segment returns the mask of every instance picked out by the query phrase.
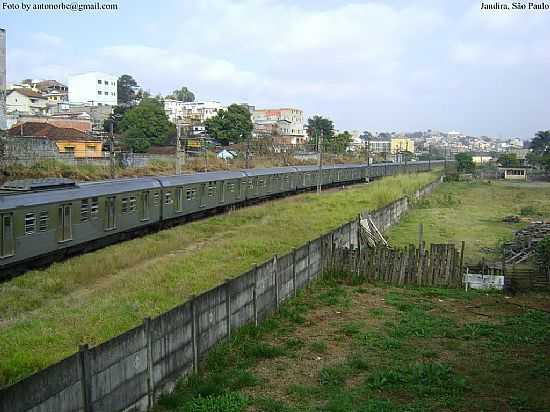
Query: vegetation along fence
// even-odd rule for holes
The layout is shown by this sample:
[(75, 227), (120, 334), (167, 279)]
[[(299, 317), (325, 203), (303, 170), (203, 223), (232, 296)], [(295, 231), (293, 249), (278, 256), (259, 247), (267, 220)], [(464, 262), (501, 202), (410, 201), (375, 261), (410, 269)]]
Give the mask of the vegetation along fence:
[[(178, 378), (197, 370), (199, 361), (211, 347), (245, 324), (257, 324), (272, 312), (283, 302), (293, 296), (332, 264), (340, 249), (358, 249), (359, 218), (348, 223), (282, 256), (277, 256), (245, 273), (214, 288), (153, 319), (145, 319), (141, 325), (96, 347), (81, 346), (77, 353), (9, 387), (0, 390), (0, 411), (21, 412), (49, 412), (146, 410), (152, 405), (157, 395), (171, 389)], [(397, 222), (402, 214), (406, 212), (409, 204), (406, 197), (372, 213), (373, 221), (383, 229), (388, 225)], [(381, 249), (373, 254), (361, 252), (359, 256), (365, 257), (365, 266), (372, 274), (375, 270), (374, 260), (382, 262), (391, 255)], [(416, 198), (430, 192), (439, 184), (439, 180), (414, 193)], [(436, 261), (429, 260), (426, 264), (435, 267)], [(430, 256), (441, 256), (433, 251)]]

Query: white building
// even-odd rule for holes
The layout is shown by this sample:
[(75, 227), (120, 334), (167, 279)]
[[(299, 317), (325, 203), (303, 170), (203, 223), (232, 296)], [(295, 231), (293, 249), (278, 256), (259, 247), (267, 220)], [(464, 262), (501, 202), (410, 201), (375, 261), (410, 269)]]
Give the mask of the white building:
[(47, 114), (48, 105), (48, 99), (43, 95), (28, 88), (22, 88), (20, 89), (13, 89), (7, 93), (6, 102), (6, 112), (9, 114), (13, 113), (34, 114)]
[(86, 73), (69, 76), (68, 80), (69, 96), (69, 102), (72, 104), (85, 104), (95, 106), (99, 106), (106, 105), (113, 106), (117, 105), (117, 76), (99, 72), (90, 72)]
[(164, 102), (165, 111), (170, 121), (174, 123), (181, 122), (187, 123), (198, 122), (202, 123), (212, 117), (217, 115), (218, 111), (225, 108), (220, 102), (216, 101), (194, 102), (187, 102), (171, 99), (166, 99)]

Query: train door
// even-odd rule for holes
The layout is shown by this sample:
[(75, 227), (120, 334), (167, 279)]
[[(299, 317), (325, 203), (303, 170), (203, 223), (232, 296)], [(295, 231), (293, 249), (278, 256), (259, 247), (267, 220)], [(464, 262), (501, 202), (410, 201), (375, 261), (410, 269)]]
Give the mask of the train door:
[(205, 207), (206, 205), (206, 183), (202, 183), (200, 186), (200, 204), (199, 202), (200, 207)]
[(15, 253), (15, 241), (14, 236), (13, 215), (10, 213), (6, 214), (2, 214), (1, 217), (2, 224), (1, 231), (2, 229), (1, 244), (1, 257), (3, 258), (13, 256)]
[(140, 220), (143, 221), (149, 220), (150, 216), (150, 208), (149, 203), (150, 195), (149, 191), (145, 191), (141, 193), (141, 203)]
[(57, 234), (58, 242), (64, 242), (72, 240), (72, 222), (71, 224), (72, 204), (66, 204), (58, 207), (58, 221)]
[(105, 230), (112, 230), (116, 228), (116, 197), (112, 196), (105, 199)]
[(217, 199), (220, 204), (224, 202), (225, 190), (225, 181), (220, 181), (222, 182), (219, 182), (218, 194)]

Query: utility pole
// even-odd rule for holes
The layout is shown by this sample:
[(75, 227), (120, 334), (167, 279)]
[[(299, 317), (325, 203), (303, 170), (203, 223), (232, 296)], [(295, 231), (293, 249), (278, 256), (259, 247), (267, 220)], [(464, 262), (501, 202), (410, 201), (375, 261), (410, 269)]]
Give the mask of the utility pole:
[(115, 177), (115, 167), (114, 150), (114, 146), (113, 127), (113, 123), (111, 120), (110, 124), (109, 145), (110, 165), (110, 174), (112, 179), (116, 178)]
[(206, 139), (203, 139), (204, 143), (204, 172), (207, 172), (208, 170), (208, 151)]
[(176, 175), (180, 175), (181, 173), (180, 153), (181, 151), (181, 126), (178, 122), (176, 125), (177, 130), (176, 147)]
[(428, 149), (429, 151), (428, 156), (429, 170), (431, 170), (431, 145), (429, 145)]
[(366, 156), (367, 168), (370, 164), (370, 140), (366, 140), (365, 145), (366, 152)]
[(447, 169), (447, 145), (445, 145), (444, 160), (444, 169), (446, 175)]
[(250, 158), (250, 133), (247, 137), (246, 151), (245, 160), (245, 167), (246, 169), (250, 168), (249, 160)]
[(317, 190), (317, 194), (321, 194), (322, 186), (322, 147), (323, 131), (322, 129), (319, 137), (318, 135), (317, 144), (318, 154), (319, 158), (318, 163), (319, 168), (318, 169), (318, 179)]

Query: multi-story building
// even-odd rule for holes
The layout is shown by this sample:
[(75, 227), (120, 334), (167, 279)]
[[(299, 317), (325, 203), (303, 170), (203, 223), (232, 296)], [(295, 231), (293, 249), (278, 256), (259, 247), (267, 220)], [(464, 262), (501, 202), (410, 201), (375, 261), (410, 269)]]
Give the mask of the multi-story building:
[(187, 102), (171, 99), (166, 99), (164, 102), (164, 109), (170, 121), (174, 123), (182, 123), (187, 124), (202, 123), (212, 117), (217, 115), (219, 111), (226, 108), (218, 101), (192, 102)]
[(389, 140), (382, 140), (372, 139), (367, 142), (369, 143), (368, 144), (369, 152), (374, 153), (390, 153), (391, 143)]
[(301, 109), (289, 108), (280, 108), (278, 109), (255, 109), (253, 116), (253, 121), (257, 128), (265, 128), (264, 125), (276, 124), (277, 136), (276, 136), (282, 143), (295, 144), (305, 143), (306, 139), (306, 135), (304, 129), (303, 111)]
[(117, 105), (117, 76), (99, 72), (89, 72), (85, 73), (69, 76), (68, 83), (68, 88), (69, 102), (72, 104), (84, 104), (94, 106), (103, 106), (101, 105), (113, 106)]
[(47, 113), (48, 105), (47, 107), (48, 100), (45, 96), (29, 88), (19, 88), (8, 91), (6, 99), (6, 112), (9, 113), (38, 114), (42, 115)]
[(412, 139), (401, 137), (396, 138), (392, 138), (390, 142), (390, 152), (394, 154), (403, 152), (407, 152), (414, 153), (415, 149), (414, 146), (414, 142)]
[(5, 30), (0, 28), (0, 130), (6, 129), (6, 66), (6, 53)]

